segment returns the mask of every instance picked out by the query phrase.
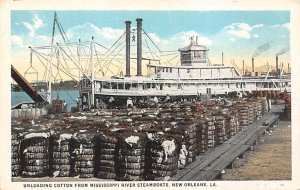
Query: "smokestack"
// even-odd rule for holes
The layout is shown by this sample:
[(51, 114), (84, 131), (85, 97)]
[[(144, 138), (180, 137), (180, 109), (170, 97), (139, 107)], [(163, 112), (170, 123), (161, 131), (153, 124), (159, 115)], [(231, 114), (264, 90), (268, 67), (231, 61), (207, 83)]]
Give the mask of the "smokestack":
[(245, 75), (245, 71), (244, 68), (245, 70), (244, 59), (243, 61), (243, 71), (242, 75)]
[(223, 57), (223, 51), (222, 54), (222, 66), (224, 66)]
[(290, 64), (288, 62), (288, 69), (287, 73), (290, 73)]
[(130, 38), (131, 34), (130, 30), (131, 26), (131, 21), (125, 21), (126, 27), (126, 75), (124, 76), (129, 77), (130, 77), (130, 44), (131, 36)]
[(276, 72), (275, 72), (277, 76), (278, 74), (278, 55), (276, 55)]
[(142, 70), (141, 66), (142, 60), (142, 20), (144, 19), (140, 18), (138, 18), (136, 19), (137, 23), (137, 76), (142, 76)]
[(254, 58), (252, 56), (252, 72), (254, 72)]

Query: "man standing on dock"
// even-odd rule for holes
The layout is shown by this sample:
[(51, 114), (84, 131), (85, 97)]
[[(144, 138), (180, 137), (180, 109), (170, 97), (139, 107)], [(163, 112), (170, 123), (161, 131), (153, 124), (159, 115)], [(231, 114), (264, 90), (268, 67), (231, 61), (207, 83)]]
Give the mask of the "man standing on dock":
[(78, 111), (82, 111), (82, 99), (80, 97), (76, 97), (78, 98), (76, 99)]
[(67, 104), (65, 100), (63, 100), (63, 112), (67, 112)]

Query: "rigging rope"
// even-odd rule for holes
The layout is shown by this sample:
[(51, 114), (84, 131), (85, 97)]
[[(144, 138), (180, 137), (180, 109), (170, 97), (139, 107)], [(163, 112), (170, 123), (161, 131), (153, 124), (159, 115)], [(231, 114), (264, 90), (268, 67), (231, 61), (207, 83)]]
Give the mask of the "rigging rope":
[[(125, 38), (122, 42), (120, 41), (119, 43), (110, 54), (105, 57), (106, 58), (112, 54), (113, 54), (113, 52), (117, 50), (120, 46), (121, 44), (125, 42)], [(112, 60), (108, 62), (108, 61), (105, 62), (99, 70), (103, 69), (103, 67), (107, 67), (108, 65)], [(120, 51), (118, 51), (117, 54), (114, 55), (112, 59), (113, 59), (118, 55)], [(121, 46), (121, 51), (125, 46), (125, 44), (122, 48)]]
[[(117, 40), (105, 53), (103, 56), (104, 57), (99, 60), (102, 61), (102, 60), (105, 56), (118, 42), (125, 36), (125, 31)], [(95, 67), (97, 67), (100, 63), (101, 62), (97, 63), (99, 62), (95, 63)]]
[[(117, 53), (111, 60), (108, 64), (110, 64), (112, 61), (117, 55), (118, 54), (120, 54), (118, 53), (127, 45), (124, 45), (119, 51), (119, 52), (117, 52)], [(106, 70), (105, 75), (107, 71), (107, 70)], [(108, 69), (108, 67), (106, 68)]]
[(150, 53), (153, 59), (154, 59), (153, 53), (152, 52), (150, 48), (146, 39), (145, 38), (146, 45), (149, 50)]
[[(34, 52), (36, 56), (43, 65), (49, 72), (50, 74), (49, 68), (48, 70), (48, 66), (47, 68), (45, 64), (41, 59), (40, 56), (47, 61), (49, 60), (38, 53), (40, 52), (38, 52), (33, 50), (33, 52)], [(64, 90), (71, 99), (76, 103), (75, 99), (67, 92), (69, 91)], [(78, 81), (67, 73), (65, 73), (62, 69), (61, 71), (63, 72), (67, 75), (72, 79), (78, 82)], [(54, 65), (53, 65), (53, 66), (57, 67)], [(53, 75), (52, 76), (54, 79)]]
[[(50, 74), (50, 69), (47, 68), (49, 67), (46, 67), (46, 66), (43, 61), (39, 58), (39, 56), (45, 60), (49, 62), (49, 59), (46, 58), (38, 52), (36, 51), (34, 51), (36, 54), (39, 60), (41, 61), (44, 66), (49, 72)], [(72, 79), (76, 81), (79, 81), (73, 77), (68, 73), (62, 70), (61, 71)], [(56, 67), (58, 66), (54, 65), (52, 66)], [(53, 77), (54, 77), (52, 73), (51, 75)]]
[[(68, 58), (72, 61), (79, 70), (91, 81), (93, 80), (89, 79), (91, 78), (86, 75), (85, 74), (82, 70), (80, 67), (79, 69), (79, 67), (76, 63), (64, 50), (65, 49), (60, 48), (63, 52), (64, 53), (66, 54)], [(59, 44), (58, 47), (60, 47)]]
[(157, 49), (161, 54), (161, 51), (157, 46), (146, 32), (144, 29), (141, 30), (145, 32), (143, 33), (149, 38), (152, 43)]

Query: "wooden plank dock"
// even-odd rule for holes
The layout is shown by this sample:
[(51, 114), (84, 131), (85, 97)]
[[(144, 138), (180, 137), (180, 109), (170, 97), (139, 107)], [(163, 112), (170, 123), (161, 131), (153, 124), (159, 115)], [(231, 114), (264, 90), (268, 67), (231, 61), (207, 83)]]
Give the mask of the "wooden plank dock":
[(221, 172), (226, 168), (231, 167), (234, 160), (238, 157), (243, 156), (243, 153), (250, 149), (255, 144), (257, 139), (267, 130), (278, 121), (280, 113), (283, 113), (284, 105), (273, 105), (270, 111), (268, 112), (258, 120), (239, 132), (221, 145), (211, 148), (205, 153), (197, 156), (196, 160), (188, 165), (171, 178), (170, 181), (204, 181), (213, 180), (221, 176)]

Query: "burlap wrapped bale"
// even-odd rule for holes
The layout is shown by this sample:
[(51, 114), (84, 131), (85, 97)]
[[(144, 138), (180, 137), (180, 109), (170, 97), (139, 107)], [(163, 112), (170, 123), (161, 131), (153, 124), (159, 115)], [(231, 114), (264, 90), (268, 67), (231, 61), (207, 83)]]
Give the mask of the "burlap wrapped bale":
[(50, 153), (51, 155), (50, 160), (51, 172), (53, 177), (69, 177), (71, 174), (71, 170), (73, 167), (72, 161), (72, 157), (74, 149), (74, 142), (73, 135), (68, 133), (64, 133), (60, 134), (61, 133), (57, 133), (52, 135), (51, 142), (52, 140), (52, 146), (50, 146)]
[(207, 130), (207, 141), (208, 147), (214, 147), (215, 145), (215, 131), (214, 118), (210, 116), (206, 117), (205, 118), (205, 123)]
[(144, 179), (145, 174), (144, 170), (145, 162), (145, 150), (147, 141), (147, 137), (145, 134), (133, 132), (128, 132), (126, 133), (121, 133), (118, 140), (117, 151), (117, 155), (116, 170), (117, 174), (116, 179), (118, 180), (139, 181)]
[(76, 134), (74, 139), (75, 141), (74, 155), (75, 161), (73, 173), (74, 176), (78, 176), (80, 178), (89, 178), (94, 177), (94, 173), (95, 173), (94, 169), (95, 153), (94, 155), (95, 149), (95, 137), (96, 133), (92, 131), (88, 131), (84, 130), (85, 131), (80, 131)]
[(179, 147), (179, 143), (175, 140), (175, 138), (169, 135), (166, 135), (162, 133), (149, 133), (148, 136), (149, 140), (147, 144), (146, 155), (146, 179), (149, 180), (158, 180), (162, 178), (160, 177), (165, 177), (169, 176), (170, 177), (176, 174), (178, 170)]
[(215, 141), (216, 145), (224, 144), (223, 143), (224, 141), (228, 139), (226, 138), (225, 123), (225, 119), (224, 117), (220, 115), (221, 116), (216, 116), (215, 119), (214, 123), (215, 127)]
[(243, 129), (249, 125), (249, 118), (248, 120), (249, 114), (249, 110), (248, 106), (244, 105), (247, 103), (245, 102), (238, 102), (240, 103), (236, 104), (236, 107), (239, 113), (239, 122), (241, 129)]
[(12, 177), (16, 177), (20, 175), (21, 173), (21, 150), (20, 152), (21, 146), (21, 142), (23, 138), (23, 134), (24, 130), (23, 128), (18, 128), (18, 126), (16, 126), (12, 125), (11, 136), (11, 165)]
[(96, 174), (97, 172), (97, 177), (104, 179), (114, 179), (116, 176), (115, 164), (116, 158), (116, 149), (118, 140), (117, 135), (115, 132), (107, 131), (103, 131), (98, 135), (97, 136), (96, 140), (95, 157), (95, 168), (97, 169)]
[(21, 159), (22, 165), (22, 177), (44, 177), (49, 175), (49, 139), (50, 133), (48, 132), (43, 132), (39, 133), (29, 133), (25, 135), (21, 145), (21, 151), (22, 155)]

